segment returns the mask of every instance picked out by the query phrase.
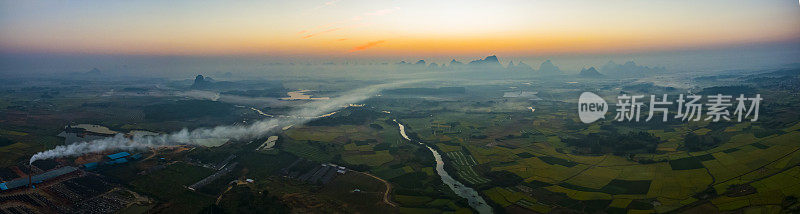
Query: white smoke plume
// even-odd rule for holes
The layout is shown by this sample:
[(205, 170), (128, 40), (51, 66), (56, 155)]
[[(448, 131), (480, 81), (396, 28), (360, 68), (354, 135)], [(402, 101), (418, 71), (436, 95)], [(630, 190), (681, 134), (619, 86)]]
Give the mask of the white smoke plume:
[(274, 131), (279, 127), (303, 123), (317, 116), (329, 113), (349, 104), (359, 102), (371, 97), (378, 93), (383, 89), (392, 88), (418, 81), (403, 81), (405, 82), (388, 83), (370, 86), (350, 91), (332, 99), (313, 102), (304, 105), (291, 113), (296, 117), (287, 117), (266, 119), (247, 125), (219, 126), (211, 128), (200, 128), (190, 131), (186, 129), (173, 133), (150, 136), (136, 135), (129, 139), (120, 134), (113, 137), (90, 141), (58, 146), (53, 149), (37, 153), (30, 158), (30, 163), (38, 160), (72, 156), (116, 150), (133, 150), (175, 145), (197, 144), (196, 139), (223, 138), (235, 140), (241, 140), (257, 138), (268, 134)]
[(181, 92), (170, 94), (170, 96), (179, 96), (188, 97), (196, 99), (202, 99), (223, 102), (228, 103), (232, 103), (250, 105), (257, 105), (268, 104), (273, 106), (278, 105), (288, 105), (283, 103), (277, 98), (261, 97), (249, 97), (233, 95), (225, 94), (221, 94), (217, 92), (210, 91), (192, 90), (193, 91)]

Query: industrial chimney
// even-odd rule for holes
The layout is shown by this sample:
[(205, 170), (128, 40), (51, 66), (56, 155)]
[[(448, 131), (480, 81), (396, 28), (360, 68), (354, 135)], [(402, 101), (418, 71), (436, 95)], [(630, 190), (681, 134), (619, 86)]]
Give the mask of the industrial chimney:
[(31, 188), (32, 186), (32, 175), (33, 177), (32, 163), (29, 163), (29, 175), (28, 173), (29, 180), (28, 187)]

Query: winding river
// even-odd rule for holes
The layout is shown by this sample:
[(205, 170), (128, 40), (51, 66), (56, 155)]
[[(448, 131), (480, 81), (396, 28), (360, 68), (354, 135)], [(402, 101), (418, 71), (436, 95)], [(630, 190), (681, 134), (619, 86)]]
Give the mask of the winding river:
[[(440, 155), (437, 151), (426, 145), (421, 142), (417, 142), (418, 144), (426, 146), (432, 153), (436, 161), (436, 173), (440, 176), (442, 181), (459, 196), (468, 200), (470, 206), (479, 212), (479, 213), (486, 214), (492, 213), (492, 207), (486, 204), (485, 200), (479, 195), (477, 191), (469, 187), (465, 186), (461, 183), (450, 176), (444, 169), (444, 163)], [(405, 131), (404, 125), (394, 120), (399, 126), (400, 133), (402, 137), (409, 141), (414, 142), (407, 135)]]

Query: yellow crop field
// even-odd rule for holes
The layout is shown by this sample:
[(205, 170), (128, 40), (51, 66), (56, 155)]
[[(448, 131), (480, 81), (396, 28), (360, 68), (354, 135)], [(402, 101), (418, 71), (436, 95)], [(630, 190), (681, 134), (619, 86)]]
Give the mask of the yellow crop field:
[(614, 199), (609, 206), (612, 207), (622, 208), (626, 208), (632, 201), (631, 199)]
[(506, 200), (506, 199), (500, 191), (505, 191), (507, 190), (497, 187), (495, 187), (484, 191), (483, 192), (489, 199), (503, 207), (505, 207), (509, 206), (513, 203)]
[(680, 200), (680, 204), (685, 205), (687, 205), (695, 202), (699, 200), (693, 197), (690, 197), (685, 199), (681, 201)]
[(565, 193), (569, 197), (576, 200), (610, 200), (614, 198), (609, 194), (597, 192), (587, 192), (574, 190), (555, 185), (549, 186), (544, 188), (550, 191), (555, 192)]
[(578, 200), (611, 200), (613, 197), (609, 194), (597, 192), (593, 192), (575, 191), (574, 195), (572, 195), (572, 198)]
[(611, 166), (632, 165), (639, 165), (639, 164), (633, 161), (629, 160), (625, 157), (607, 154), (605, 159), (597, 165), (602, 167)]
[(671, 170), (669, 166), (666, 164), (659, 163), (656, 169), (655, 177), (652, 181), (650, 190), (647, 195), (650, 197), (654, 197), (661, 196), (671, 198), (685, 198), (697, 192), (703, 191), (712, 182), (712, 178), (708, 174), (705, 169), (679, 170)]
[[(505, 170), (513, 173), (523, 178), (530, 178), (536, 176), (537, 176), (537, 171), (532, 168), (529, 167), (521, 164), (513, 164), (515, 165), (496, 167), (492, 167), (492, 171), (500, 171)], [(548, 178), (546, 181), (553, 182), (553, 180)]]
[(769, 205), (767, 206), (760, 206), (748, 207), (744, 209), (743, 208), (743, 213), (748, 214), (777, 214), (781, 213), (781, 206), (775, 205)]
[(320, 131), (313, 131), (295, 128), (294, 129), (290, 129), (285, 132), (289, 137), (293, 139), (298, 141), (302, 141), (311, 140), (316, 141), (333, 142), (336, 137), (340, 136), (343, 132), (335, 131), (337, 132), (318, 130)]
[(495, 147), (490, 149), (473, 146), (467, 146), (467, 148), (474, 157), (478, 164), (482, 164), (492, 162), (506, 162), (514, 160), (515, 154), (509, 149), (504, 148), (500, 147)]
[(616, 170), (605, 167), (594, 167), (589, 169), (566, 181), (568, 183), (580, 186), (587, 187), (595, 189), (599, 189), (601, 188), (610, 182), (615, 178), (619, 176), (620, 172), (619, 170)]
[(385, 151), (376, 151), (375, 154), (361, 155), (346, 155), (342, 157), (344, 161), (353, 164), (365, 164), (371, 166), (379, 166), (385, 163), (392, 161), (394, 158), (388, 151), (384, 150)]
[(436, 145), (440, 151), (447, 153), (448, 152), (461, 151), (461, 147), (459, 146), (453, 146), (441, 143), (437, 143)]
[(744, 134), (740, 134), (732, 136), (729, 141), (731, 143), (752, 143), (758, 141), (758, 137), (757, 139), (753, 134), (754, 133), (742, 133)]
[(713, 160), (707, 161), (702, 162), (703, 164), (715, 178), (718, 182), (723, 180), (727, 180), (735, 177), (739, 175), (729, 169), (725, 166), (717, 159)]
[(783, 172), (758, 181), (752, 183), (751, 185), (759, 190), (759, 192), (765, 191), (777, 190), (781, 191), (785, 195), (791, 195), (798, 196), (800, 193), (795, 191), (800, 185), (800, 178), (796, 176), (800, 171), (800, 167), (797, 166)]
[(655, 211), (653, 210), (640, 210), (630, 209), (632, 210), (628, 210), (628, 214), (648, 214), (655, 213)]
[(422, 171), (426, 173), (429, 177), (430, 176), (434, 175), (434, 172), (433, 167), (425, 167), (421, 169), (423, 170)]
[(25, 136), (29, 134), (28, 133), (15, 131), (11, 130), (6, 130), (0, 129), (0, 136), (5, 135), (21, 136)]
[(646, 165), (635, 165), (615, 167), (609, 167), (613, 169), (618, 169), (620, 172), (619, 179), (628, 180), (652, 180), (655, 175), (655, 165), (651, 164)]
[(713, 130), (706, 128), (700, 128), (702, 129), (698, 129), (694, 131), (695, 134), (700, 135), (704, 135)]
[(733, 198), (725, 196), (720, 197), (712, 200), (712, 203), (718, 208), (723, 211), (730, 210), (735, 210), (750, 205), (750, 201), (745, 197), (741, 197)]
[(567, 159), (576, 162), (586, 164), (595, 164), (605, 162), (604, 159), (610, 155), (600, 156), (591, 156), (571, 155), (565, 155), (567, 156), (563, 159)]
[(783, 131), (788, 132), (800, 130), (800, 122), (799, 122), (794, 125), (790, 127), (783, 129)]
[(538, 158), (526, 158), (528, 159), (517, 160), (517, 164), (506, 166), (502, 166), (492, 167), (492, 171), (506, 170), (516, 174), (523, 178), (537, 177), (540, 180), (546, 181), (551, 183), (564, 180), (589, 167), (583, 164), (579, 164), (572, 167), (567, 167), (559, 165), (551, 165), (542, 161)]
[(741, 131), (750, 126), (750, 122), (745, 122), (741, 123), (738, 123), (732, 126), (728, 127), (723, 131), (725, 132), (736, 132)]
[(795, 131), (775, 137), (765, 140), (764, 141), (765, 143), (779, 145), (797, 145), (800, 141), (800, 131)]
[(617, 195), (613, 195), (613, 198), (616, 199), (647, 199), (647, 196), (645, 195), (633, 195), (623, 194), (619, 194)]
[(346, 144), (344, 145), (344, 149), (348, 151), (371, 151), (373, 150), (373, 146), (369, 145), (363, 145), (359, 146), (353, 143), (349, 143), (351, 144)]

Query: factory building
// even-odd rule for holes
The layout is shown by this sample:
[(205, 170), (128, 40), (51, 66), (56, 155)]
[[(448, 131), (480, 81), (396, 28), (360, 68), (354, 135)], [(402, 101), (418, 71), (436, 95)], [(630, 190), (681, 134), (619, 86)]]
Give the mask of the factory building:
[(95, 169), (99, 166), (99, 162), (93, 162), (89, 163), (83, 164), (83, 167), (87, 170), (91, 170)]
[[(3, 191), (44, 182), (51, 179), (77, 171), (78, 167), (66, 166), (35, 175), (24, 178), (19, 178), (11, 181), (0, 183), (0, 191)], [(105, 156), (106, 160), (102, 162), (93, 162), (80, 165), (87, 170), (92, 170), (104, 165), (108, 166), (113, 165), (126, 163), (130, 160), (137, 160), (142, 158), (141, 154), (132, 155), (127, 152), (121, 152)]]
[(117, 153), (105, 156), (109, 159), (105, 162), (105, 165), (113, 165), (126, 163), (128, 162), (128, 158), (131, 157), (131, 154), (127, 152), (121, 152)]
[(94, 162), (83, 164), (82, 167), (87, 170), (92, 170), (96, 169), (101, 166), (108, 166), (126, 163), (133, 160), (137, 160), (142, 158), (142, 154), (138, 153), (133, 155), (127, 152), (119, 152), (111, 155), (107, 155), (105, 161), (101, 162)]
[(343, 174), (347, 171), (345, 167), (329, 163), (325, 163), (327, 164), (322, 164), (311, 170), (299, 177), (300, 180), (315, 184), (319, 183), (324, 184), (328, 183), (339, 174)]
[(130, 153), (126, 152), (121, 152), (117, 153), (105, 156), (107, 157), (112, 161), (118, 160), (118, 159), (127, 157), (131, 155)]
[(31, 184), (35, 184), (44, 182), (44, 181), (59, 177), (60, 176), (74, 172), (78, 170), (78, 168), (70, 166), (67, 166), (45, 172), (41, 174), (35, 175), (31, 177), (25, 178), (19, 178), (8, 182), (0, 183), (0, 191), (12, 189), (25, 186)]

